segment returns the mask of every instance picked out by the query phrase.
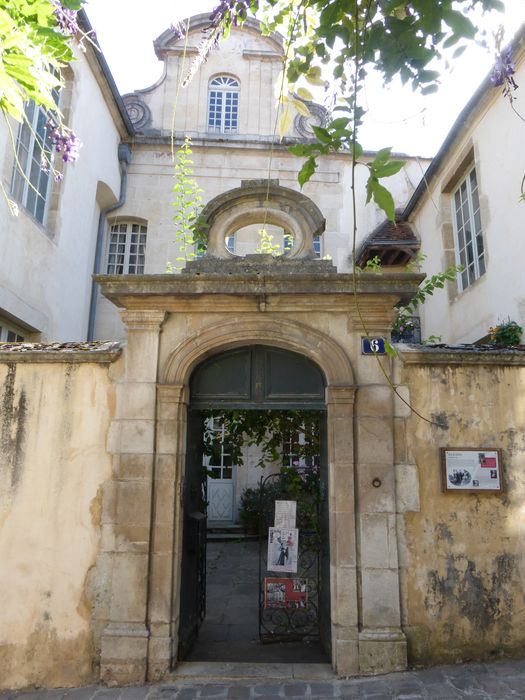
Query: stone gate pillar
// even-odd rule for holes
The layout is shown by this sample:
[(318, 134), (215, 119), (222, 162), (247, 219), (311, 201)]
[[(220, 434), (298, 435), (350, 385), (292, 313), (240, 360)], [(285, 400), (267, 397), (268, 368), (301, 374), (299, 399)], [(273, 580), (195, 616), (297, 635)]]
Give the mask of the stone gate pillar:
[(171, 667), (172, 657), (176, 654), (178, 639), (178, 606), (173, 606), (173, 599), (178, 600), (180, 585), (180, 576), (174, 577), (174, 563), (181, 556), (182, 522), (179, 512), (181, 501), (185, 462), (187, 419), (187, 388), (181, 383), (159, 384), (157, 388), (157, 422), (155, 468), (153, 486), (153, 508), (150, 568), (150, 591), (148, 607), (148, 625), (150, 633), (148, 655), (147, 681), (157, 682), (166, 676)]
[(112, 561), (109, 602), (109, 621), (103, 633), (101, 643), (101, 680), (111, 684), (143, 683), (146, 679), (148, 642), (147, 611), (153, 468), (155, 445), (155, 414), (158, 353), (160, 328), (166, 312), (155, 310), (127, 310), (121, 315), (128, 329), (127, 344), (123, 357), (123, 371), (116, 384), (117, 405), (109, 439), (109, 450), (113, 455), (113, 479), (106, 489), (103, 518), (104, 538), (104, 554), (110, 556)]
[(406, 669), (407, 661), (406, 639), (401, 629), (400, 592), (397, 539), (393, 431), (393, 393), (390, 387), (383, 383), (360, 386), (357, 393), (356, 408), (356, 465), (358, 517), (357, 521), (360, 568), (360, 601), (359, 672), (363, 674), (385, 673)]
[(329, 490), (331, 571), (332, 645), (332, 655), (334, 668), (339, 676), (348, 676), (357, 675), (359, 671), (358, 650), (358, 616), (357, 567), (355, 525), (354, 452), (353, 423), (355, 386), (329, 386), (326, 390), (328, 454), (329, 458)]

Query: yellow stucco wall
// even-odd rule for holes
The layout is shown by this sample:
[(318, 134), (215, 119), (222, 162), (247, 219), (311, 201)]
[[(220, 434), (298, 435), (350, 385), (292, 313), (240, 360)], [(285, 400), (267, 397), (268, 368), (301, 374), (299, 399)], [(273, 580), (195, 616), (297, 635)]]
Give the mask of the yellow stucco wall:
[(55, 686), (76, 685), (94, 680), (94, 646), (91, 625), (91, 604), (86, 595), (87, 580), (99, 546), (102, 483), (110, 476), (111, 466), (106, 450), (106, 436), (114, 402), (107, 367), (94, 364), (10, 364), (0, 364), (0, 587), (2, 602), (0, 609), (0, 687), (15, 688), (32, 685)]
[[(398, 503), (408, 502), (407, 510), (397, 516), (400, 541), (403, 625), (409, 641), (409, 660), (423, 664), (496, 657), (502, 654), (523, 654), (525, 650), (524, 600), (525, 567), (523, 537), (525, 530), (525, 472), (523, 468), (525, 453), (525, 368), (517, 366), (413, 365), (403, 369), (403, 380), (408, 385), (412, 404), (428, 418), (443, 423), (447, 428), (440, 428), (414, 416), (397, 419), (396, 448)], [(505, 491), (502, 495), (489, 494), (441, 493), (439, 447), (502, 447)], [(416, 465), (413, 479), (407, 478), (407, 465)], [(419, 505), (409, 491), (418, 488), (419, 481)]]

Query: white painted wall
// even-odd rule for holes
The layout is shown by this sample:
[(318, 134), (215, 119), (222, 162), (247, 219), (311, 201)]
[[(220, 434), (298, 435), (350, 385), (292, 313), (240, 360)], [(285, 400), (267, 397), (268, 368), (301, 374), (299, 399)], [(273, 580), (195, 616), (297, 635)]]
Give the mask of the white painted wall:
[[(0, 197), (0, 248), (2, 255), (0, 262), (0, 315), (12, 315), (18, 323), (35, 328), (44, 340), (84, 340), (86, 336), (90, 286), (99, 209), (96, 199), (98, 182), (105, 182), (114, 202), (118, 196), (120, 184), (117, 150), (120, 137), (104, 98), (84, 55), (80, 51), (72, 67), (74, 76), (68, 124), (83, 142), (79, 161), (65, 166), (63, 183), (55, 184), (53, 192), (58, 194), (56, 218), (51, 213), (43, 227), (21, 207), (18, 217), (12, 217), (4, 197)], [(5, 190), (10, 193), (14, 158), (6, 125), (0, 124), (0, 172)], [(13, 123), (15, 140), (19, 125)]]
[[(440, 292), (430, 298), (421, 309), (423, 338), (432, 334), (441, 336), (444, 342), (473, 342), (485, 336), (489, 327), (511, 318), (525, 327), (525, 278), (523, 272), (523, 261), (525, 254), (525, 202), (519, 202), (520, 188), (525, 171), (523, 123), (512, 110), (508, 101), (502, 96), (501, 88), (489, 88), (487, 96), (465, 125), (461, 133), (452, 145), (436, 177), (413, 218), (414, 224), (422, 240), (422, 249), (427, 255), (423, 270), (429, 275), (446, 268), (447, 224), (451, 223), (451, 205), (447, 185), (461, 170), (461, 165), (466, 154), (473, 149), (474, 158), (470, 163), (476, 166), (481, 203), (481, 213), (486, 255), (486, 273), (464, 291), (457, 292), (457, 285), (452, 282), (449, 290)], [(525, 63), (523, 51), (517, 58), (520, 63), (515, 78), (520, 88), (516, 93), (516, 108), (524, 112), (521, 91), (525, 85)]]

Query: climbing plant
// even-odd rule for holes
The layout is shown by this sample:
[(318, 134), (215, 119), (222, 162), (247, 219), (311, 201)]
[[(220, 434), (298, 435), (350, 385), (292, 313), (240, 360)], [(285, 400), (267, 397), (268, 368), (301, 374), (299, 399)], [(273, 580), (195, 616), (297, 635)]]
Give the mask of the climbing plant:
[(175, 268), (178, 272), (184, 267), (187, 261), (195, 258), (201, 252), (205, 250), (206, 240), (202, 228), (198, 226), (200, 214), (202, 210), (202, 190), (198, 185), (194, 176), (191, 144), (191, 140), (187, 135), (175, 155), (174, 176), (175, 182), (172, 189), (174, 196), (172, 204), (176, 211), (173, 218), (175, 225), (175, 239), (178, 249), (178, 253), (174, 265), (169, 261), (167, 265), (167, 271), (172, 272)]

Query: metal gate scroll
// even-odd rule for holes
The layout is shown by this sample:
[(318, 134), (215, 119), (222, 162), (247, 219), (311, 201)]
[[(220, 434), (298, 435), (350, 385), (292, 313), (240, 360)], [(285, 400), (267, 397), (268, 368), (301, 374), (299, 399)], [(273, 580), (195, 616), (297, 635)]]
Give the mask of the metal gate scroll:
[[(318, 467), (298, 468), (290, 467), (260, 480), (259, 557), (259, 637), (263, 643), (291, 641), (313, 642), (319, 640), (320, 632), (319, 602), (321, 597), (321, 557), (322, 539), (320, 509), (321, 492)], [(280, 501), (296, 503), (295, 527), (276, 527), (276, 504)]]

